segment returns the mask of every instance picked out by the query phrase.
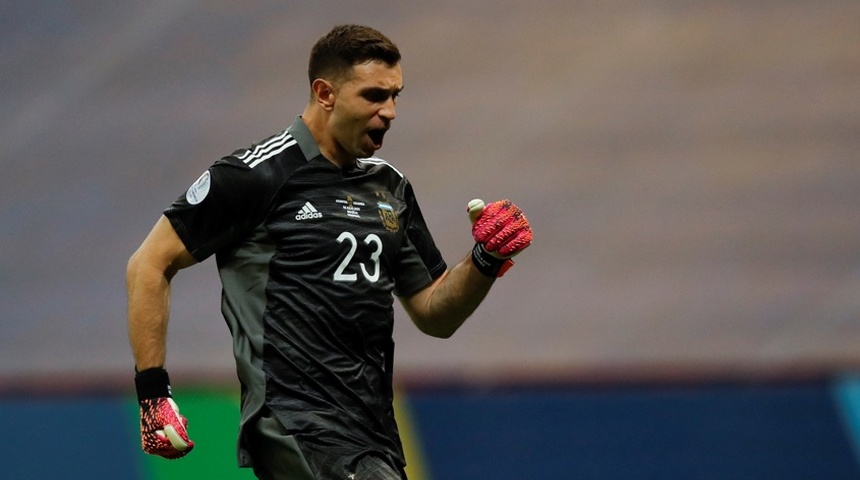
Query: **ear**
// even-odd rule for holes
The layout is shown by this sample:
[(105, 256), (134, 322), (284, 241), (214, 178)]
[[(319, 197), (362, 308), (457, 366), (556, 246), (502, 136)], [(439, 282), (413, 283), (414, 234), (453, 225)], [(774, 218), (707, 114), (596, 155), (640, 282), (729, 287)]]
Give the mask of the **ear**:
[(318, 78), (313, 81), (311, 86), (314, 97), (315, 103), (325, 110), (330, 111), (333, 109), (335, 101), (335, 91), (332, 83), (326, 80)]

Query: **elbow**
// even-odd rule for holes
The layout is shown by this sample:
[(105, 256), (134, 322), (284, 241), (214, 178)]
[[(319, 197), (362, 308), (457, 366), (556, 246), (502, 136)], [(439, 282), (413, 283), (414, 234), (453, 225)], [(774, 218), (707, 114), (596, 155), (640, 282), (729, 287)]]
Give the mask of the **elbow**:
[(426, 334), (435, 338), (442, 339), (447, 339), (451, 338), (456, 331), (456, 329), (449, 329), (445, 330), (439, 330), (425, 331)]
[(134, 253), (131, 256), (128, 260), (126, 267), (126, 280), (129, 284), (135, 276), (137, 271), (138, 273), (140, 266), (140, 259), (139, 250)]
[(409, 317), (417, 328), (423, 333), (434, 338), (445, 339), (451, 338), (470, 315), (475, 308), (463, 308), (459, 306), (457, 301), (440, 294), (437, 287), (443, 276), (431, 286), (408, 298), (401, 300)]
[(445, 319), (445, 321), (422, 319), (412, 319), (420, 331), (425, 334), (432, 337), (442, 339), (447, 339), (452, 337), (462, 324), (465, 319), (461, 320), (457, 319)]
[(163, 278), (169, 282), (173, 278), (180, 268), (175, 261), (173, 262), (155, 253), (144, 244), (131, 255), (126, 266), (126, 279), (129, 284), (141, 276), (150, 276), (155, 275)]
[(142, 275), (145, 275), (152, 271), (153, 267), (152, 262), (142, 250), (143, 249), (139, 249), (130, 256), (126, 266), (126, 279), (129, 284), (133, 283), (138, 278)]

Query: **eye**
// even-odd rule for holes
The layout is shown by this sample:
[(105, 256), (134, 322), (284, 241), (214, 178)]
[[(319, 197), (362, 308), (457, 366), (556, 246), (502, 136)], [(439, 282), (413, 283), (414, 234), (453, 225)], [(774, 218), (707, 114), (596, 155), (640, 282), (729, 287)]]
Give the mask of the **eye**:
[(390, 95), (388, 91), (379, 89), (371, 89), (363, 92), (362, 96), (368, 101), (374, 103), (383, 103), (388, 99)]
[(360, 94), (362, 98), (371, 103), (385, 103), (390, 99), (396, 102), (402, 89), (392, 89), (392, 90), (381, 88), (370, 88), (366, 90), (363, 90)]

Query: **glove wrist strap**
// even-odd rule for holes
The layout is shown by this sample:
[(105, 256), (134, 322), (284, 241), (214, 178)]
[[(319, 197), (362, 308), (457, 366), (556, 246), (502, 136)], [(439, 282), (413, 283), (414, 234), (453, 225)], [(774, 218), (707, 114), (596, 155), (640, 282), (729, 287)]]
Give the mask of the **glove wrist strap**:
[(136, 373), (135, 378), (135, 383), (138, 399), (139, 401), (156, 398), (172, 396), (171, 392), (169, 376), (166, 370), (162, 368), (151, 368)]
[(476, 243), (472, 250), (471, 254), (472, 260), (477, 269), (484, 275), (492, 277), (502, 277), (504, 274), (514, 263), (510, 258), (499, 258), (486, 251), (484, 247), (480, 243)]

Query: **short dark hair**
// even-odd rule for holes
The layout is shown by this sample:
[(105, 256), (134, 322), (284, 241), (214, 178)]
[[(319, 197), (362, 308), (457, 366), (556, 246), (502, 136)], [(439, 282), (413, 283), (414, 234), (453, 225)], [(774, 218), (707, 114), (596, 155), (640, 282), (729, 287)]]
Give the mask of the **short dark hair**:
[(401, 54), (397, 46), (383, 34), (375, 29), (365, 26), (348, 24), (336, 26), (328, 33), (317, 41), (312, 48), (310, 55), (308, 70), (309, 81), (311, 85), (316, 78), (323, 78), (335, 82), (344, 79), (354, 65), (371, 60), (379, 60), (390, 66), (396, 65), (401, 60)]

